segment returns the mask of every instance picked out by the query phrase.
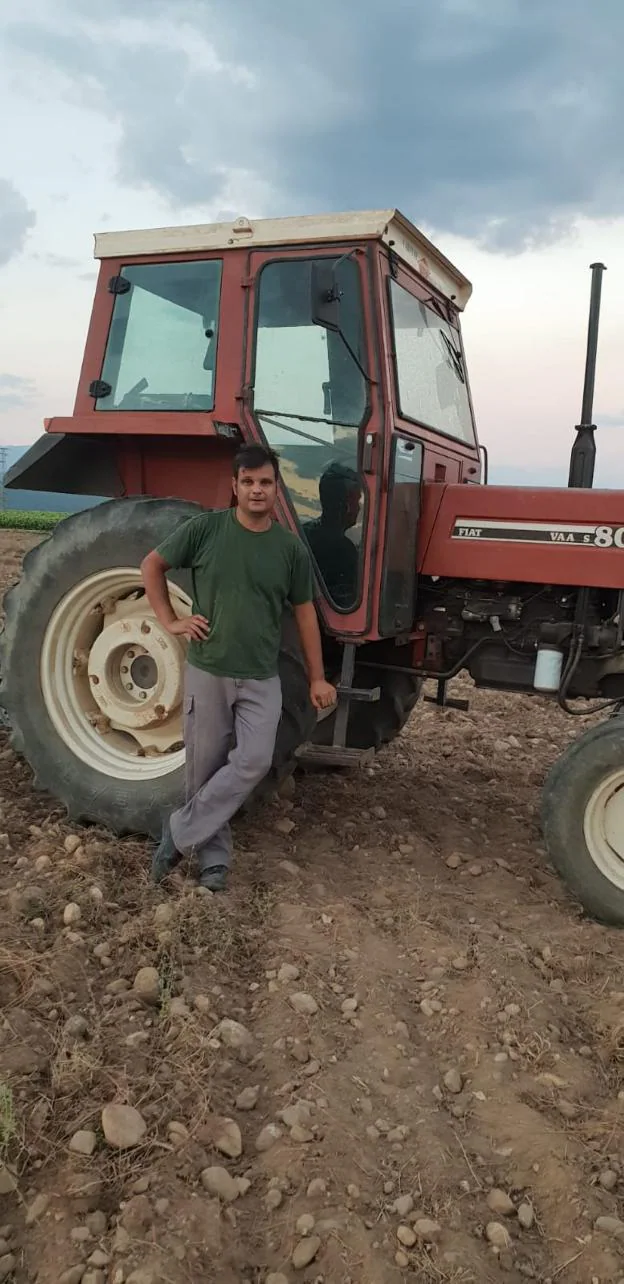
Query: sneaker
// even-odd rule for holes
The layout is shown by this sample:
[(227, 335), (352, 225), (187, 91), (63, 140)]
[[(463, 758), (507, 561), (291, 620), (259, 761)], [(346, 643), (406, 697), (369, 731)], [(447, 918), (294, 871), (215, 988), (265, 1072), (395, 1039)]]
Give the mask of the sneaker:
[(205, 888), (213, 892), (219, 892), (224, 890), (227, 884), (228, 868), (225, 866), (214, 866), (201, 873), (199, 881), (200, 886)]
[(180, 859), (180, 854), (177, 850), (171, 832), (169, 819), (166, 819), (163, 824), (162, 834), (160, 844), (153, 853), (151, 869), (152, 881), (157, 884), (163, 881), (171, 872)]

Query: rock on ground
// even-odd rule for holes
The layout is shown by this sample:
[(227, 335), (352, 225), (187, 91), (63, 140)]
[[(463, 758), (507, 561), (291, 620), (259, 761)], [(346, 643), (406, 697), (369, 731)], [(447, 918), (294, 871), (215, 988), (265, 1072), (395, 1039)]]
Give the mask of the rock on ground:
[(103, 1133), (108, 1144), (116, 1149), (123, 1150), (135, 1147), (143, 1140), (147, 1130), (147, 1126), (139, 1111), (128, 1105), (113, 1103), (104, 1107), (101, 1118)]

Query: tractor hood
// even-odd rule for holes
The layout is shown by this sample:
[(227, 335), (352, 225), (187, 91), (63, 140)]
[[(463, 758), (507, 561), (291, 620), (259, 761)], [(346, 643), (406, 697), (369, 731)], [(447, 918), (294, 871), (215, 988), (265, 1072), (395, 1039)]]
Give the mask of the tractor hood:
[(624, 589), (624, 492), (616, 491), (572, 489), (532, 489), (430, 484), (423, 485), (423, 503), (420, 528), (418, 570), (424, 576), (508, 581)]

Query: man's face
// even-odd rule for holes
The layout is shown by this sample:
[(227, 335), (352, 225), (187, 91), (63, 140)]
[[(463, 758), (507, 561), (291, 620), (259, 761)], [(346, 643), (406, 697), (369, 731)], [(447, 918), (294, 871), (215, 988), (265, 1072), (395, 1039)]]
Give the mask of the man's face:
[(277, 484), (273, 468), (270, 463), (254, 469), (242, 468), (239, 472), (238, 477), (233, 479), (233, 491), (242, 512), (254, 516), (262, 516), (271, 513), (275, 505), (277, 494)]

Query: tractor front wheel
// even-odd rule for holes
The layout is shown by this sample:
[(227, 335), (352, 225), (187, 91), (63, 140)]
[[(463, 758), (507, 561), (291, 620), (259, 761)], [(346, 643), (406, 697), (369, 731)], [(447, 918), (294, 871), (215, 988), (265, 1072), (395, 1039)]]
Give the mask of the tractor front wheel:
[(548, 853), (559, 873), (579, 899), (589, 914), (605, 923), (624, 926), (624, 717), (620, 716), (609, 720), (587, 732), (566, 751), (552, 769), (544, 790), (542, 820)]

